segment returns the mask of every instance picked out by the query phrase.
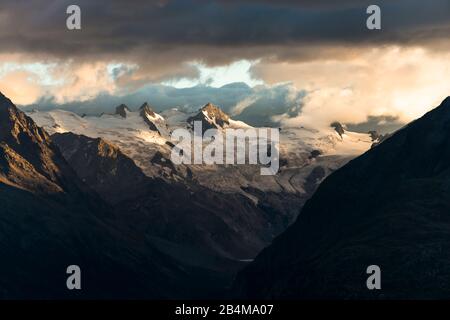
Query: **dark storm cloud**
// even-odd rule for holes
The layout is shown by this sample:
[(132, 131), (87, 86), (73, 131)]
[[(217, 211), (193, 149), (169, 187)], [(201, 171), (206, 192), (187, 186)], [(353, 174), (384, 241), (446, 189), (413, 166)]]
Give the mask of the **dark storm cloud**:
[(346, 124), (349, 131), (361, 132), (366, 133), (376, 128), (377, 132), (381, 134), (391, 133), (397, 130), (405, 125), (402, 121), (400, 121), (399, 117), (393, 116), (368, 116), (366, 121), (361, 123), (353, 124)]
[[(359, 45), (392, 43), (409, 44), (423, 43), (446, 38), (450, 31), (449, 26), (450, 0), (432, 0), (425, 2), (416, 0), (376, 1), (381, 7), (383, 27), (382, 31), (368, 31), (365, 26), (367, 6), (373, 2), (364, 0), (328, 1), (301, 0), (297, 1), (231, 0), (204, 1), (200, 0), (160, 0), (156, 1), (80, 0), (75, 1), (57, 0), (2, 0), (0, 4), (0, 52), (21, 52), (47, 55), (64, 58), (81, 58), (95, 55), (137, 58), (141, 61), (163, 53), (169, 61), (200, 59), (212, 62), (238, 58), (258, 58), (262, 56), (283, 55), (283, 48), (319, 45)], [(69, 31), (65, 29), (66, 7), (74, 2), (82, 8), (82, 31)]]

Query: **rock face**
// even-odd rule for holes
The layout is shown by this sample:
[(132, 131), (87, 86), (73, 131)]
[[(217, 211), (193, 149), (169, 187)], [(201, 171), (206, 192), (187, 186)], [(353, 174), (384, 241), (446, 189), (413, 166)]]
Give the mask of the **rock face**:
[(146, 177), (130, 158), (126, 156), (115, 146), (100, 138), (95, 139), (84, 136), (71, 133), (65, 133), (61, 134), (55, 133), (51, 138), (53, 142), (57, 145), (65, 158), (75, 170), (78, 176), (109, 203), (114, 204), (126, 199), (131, 195), (138, 195), (142, 190)]
[(382, 143), (387, 139), (392, 136), (393, 133), (387, 133), (383, 135), (381, 134), (379, 134), (374, 140), (372, 146), (372, 148)]
[(145, 114), (151, 117), (156, 117), (156, 113), (153, 110), (151, 106), (146, 102), (139, 108), (140, 113), (141, 111), (141, 116), (143, 116)]
[[(235, 285), (236, 291), (242, 296), (254, 298), (386, 298), (390, 299), (429, 298), (450, 298), (450, 96), (440, 106), (398, 131), (385, 141), (349, 163), (329, 176), (303, 208), (296, 222), (270, 246), (265, 250), (239, 275)], [(368, 290), (366, 283), (369, 276), (366, 272), (369, 265), (378, 265), (381, 270), (381, 290)]]
[(124, 118), (127, 118), (127, 112), (130, 112), (129, 108), (124, 104), (119, 105), (121, 106), (116, 107), (115, 114), (119, 115)]
[(148, 103), (146, 102), (140, 107), (139, 111), (140, 115), (148, 126), (150, 130), (157, 132), (160, 135), (164, 136), (168, 136), (169, 132), (168, 127), (163, 117), (155, 113)]
[(339, 136), (343, 137), (342, 136), (345, 132), (345, 130), (342, 124), (338, 122), (334, 122), (330, 124), (331, 127), (335, 129), (335, 130), (339, 135)]
[(69, 174), (70, 169), (57, 151), (53, 149), (49, 138), (46, 132), (35, 125), (32, 120), (14, 106), (10, 100), (0, 94), (0, 182), (29, 191), (37, 193), (54, 193), (63, 192), (65, 187), (69, 187), (70, 181), (65, 181), (61, 170), (65, 170)]

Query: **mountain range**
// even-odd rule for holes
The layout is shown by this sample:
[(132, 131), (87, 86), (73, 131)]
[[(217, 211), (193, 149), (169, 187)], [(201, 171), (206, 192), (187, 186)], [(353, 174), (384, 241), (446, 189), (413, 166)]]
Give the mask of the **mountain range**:
[(276, 176), (259, 176), (259, 167), (252, 165), (174, 165), (169, 158), (173, 145), (169, 134), (176, 128), (192, 128), (193, 121), (201, 121), (206, 127), (224, 130), (231, 128), (252, 128), (245, 123), (234, 120), (217, 107), (210, 103), (194, 114), (187, 114), (175, 108), (158, 115), (147, 102), (135, 111), (123, 105), (98, 116), (87, 116), (59, 110), (23, 113), (8, 99), (1, 94), (0, 99), (0, 184), (3, 209), (0, 227), (3, 231), (1, 253), (8, 261), (0, 267), (2, 288), (0, 298), (51, 298), (78, 297), (76, 292), (68, 291), (65, 286), (65, 268), (73, 263), (81, 266), (87, 284), (82, 297), (123, 298), (172, 298), (223, 297), (228, 291), (237, 272), (247, 265), (297, 218), (298, 212), (325, 177), (377, 142), (372, 135), (349, 132), (342, 126), (337, 130), (336, 125), (320, 130), (308, 128), (281, 128), (281, 169)]

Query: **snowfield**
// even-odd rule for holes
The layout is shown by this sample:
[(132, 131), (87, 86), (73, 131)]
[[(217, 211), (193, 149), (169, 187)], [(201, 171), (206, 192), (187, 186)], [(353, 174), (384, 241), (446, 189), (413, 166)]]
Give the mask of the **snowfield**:
[[(139, 111), (133, 112), (126, 110), (126, 117), (116, 114), (106, 114), (82, 117), (72, 112), (56, 110), (46, 112), (32, 111), (27, 114), (50, 134), (68, 132), (85, 135), (94, 138), (100, 137), (111, 142), (117, 146), (127, 155), (150, 177), (161, 177), (167, 180), (184, 181), (193, 181), (214, 190), (229, 193), (241, 193), (256, 204), (266, 200), (274, 194), (290, 194), (305, 200), (311, 195), (319, 183), (328, 175), (355, 157), (370, 149), (373, 142), (370, 135), (346, 131), (340, 136), (333, 127), (320, 130), (312, 128), (281, 128), (280, 133), (280, 168), (276, 176), (261, 176), (259, 165), (173, 165), (170, 160), (171, 147), (170, 132), (177, 128), (190, 128), (187, 119), (193, 116), (174, 108), (152, 116), (145, 114), (163, 134), (150, 129), (148, 124)], [(230, 119), (227, 120), (227, 124), (221, 127), (216, 123), (217, 119), (203, 112), (204, 120), (223, 130), (230, 128), (252, 128), (248, 124)]]

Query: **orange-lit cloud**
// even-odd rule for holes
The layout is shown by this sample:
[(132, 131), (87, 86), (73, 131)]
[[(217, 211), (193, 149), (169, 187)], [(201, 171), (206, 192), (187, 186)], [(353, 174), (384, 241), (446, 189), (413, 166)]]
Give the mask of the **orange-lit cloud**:
[(275, 63), (261, 64), (254, 67), (253, 71), (256, 77), (260, 77), (268, 83), (291, 82), (298, 88), (305, 89), (308, 93), (303, 103), (301, 114), (297, 118), (279, 117), (279, 119), (290, 125), (304, 124), (327, 125), (332, 121), (338, 121), (354, 123), (363, 122), (370, 116), (390, 115), (399, 117), (400, 121), (406, 123), (420, 116), (434, 106), (438, 105), (442, 100), (450, 94), (450, 54), (442, 52), (434, 53), (422, 48), (403, 48), (396, 46), (390, 46), (361, 51), (352, 59), (329, 59), (300, 63)]
[(20, 104), (30, 104), (34, 102), (43, 95), (43, 87), (39, 84), (37, 76), (28, 72), (22, 71), (15, 71), (8, 74), (0, 78), (0, 89), (4, 94), (12, 99), (15, 103)]

